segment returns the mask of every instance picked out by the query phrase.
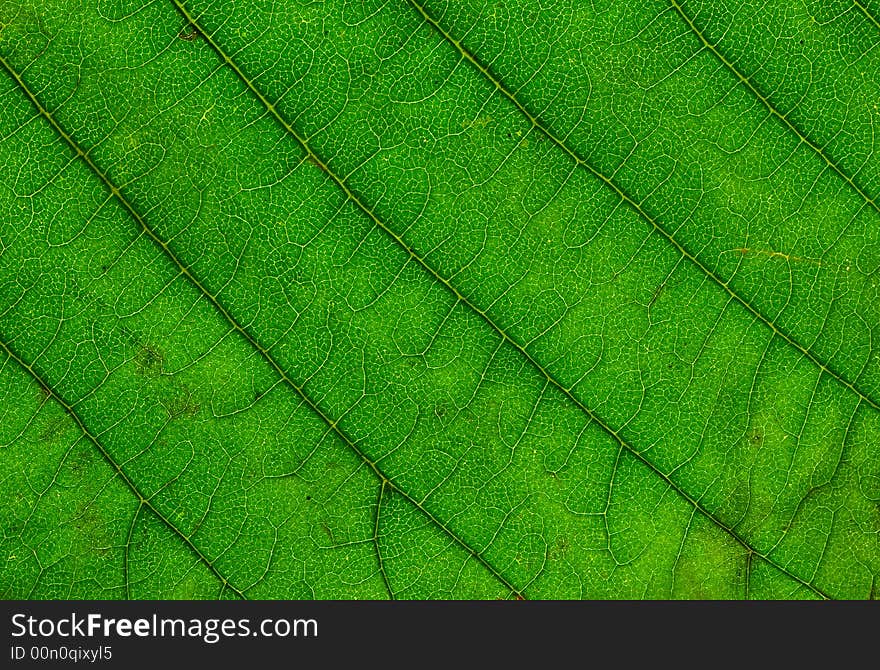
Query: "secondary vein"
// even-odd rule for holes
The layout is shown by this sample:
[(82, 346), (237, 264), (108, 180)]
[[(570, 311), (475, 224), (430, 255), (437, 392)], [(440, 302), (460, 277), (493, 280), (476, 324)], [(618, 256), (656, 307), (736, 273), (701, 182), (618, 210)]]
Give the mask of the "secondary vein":
[[(129, 530), (128, 538), (130, 542), (135, 521), (142, 508), (146, 507), (160, 519), (164, 525), (182, 540), (187, 546), (208, 568), (223, 585), (229, 588), (240, 598), (246, 599), (246, 596), (227, 579), (195, 544), (195, 543), (170, 521), (140, 490), (100, 442), (95, 434), (90, 431), (71, 403), (67, 402), (61, 394), (29, 364), (20, 357), (4, 339), (0, 339), (0, 347), (8, 357), (25, 370), (40, 387), (63, 408), (67, 415), (71, 417), (85, 436), (95, 447), (107, 463), (126, 485), (139, 501), (139, 506)], [(128, 546), (127, 544), (124, 565), (124, 574), (127, 596), (130, 587), (129, 581)]]
[[(678, 14), (688, 26), (691, 31), (702, 43), (767, 109), (771, 114), (784, 124), (787, 129), (795, 133), (800, 141), (809, 147), (871, 207), (880, 214), (880, 207), (875, 198), (870, 197), (862, 186), (846, 173), (813, 141), (788, 118), (788, 113), (782, 114), (747, 76), (742, 73), (732, 62), (721, 53), (717, 46), (709, 41), (704, 34), (676, 0), (670, 0), (672, 6)], [(859, 3), (853, 3), (861, 9), (869, 18), (873, 19)]]
[[(200, 279), (179, 259), (171, 248), (152, 228), (136, 209), (116, 184), (97, 165), (89, 155), (42, 105), (20, 76), (1, 55), (0, 64), (13, 78), (29, 100), (59, 135), (88, 166), (152, 241), (180, 272), (209, 302), (241, 337), (258, 352), (280, 378), (301, 397), (306, 405), (369, 467), (382, 483), (400, 494), (424, 514), (452, 540), (482, 565), (508, 589), (519, 596), (524, 595), (492, 565), (485, 557), (434, 515), (417, 500), (401, 488), (373, 462), (359, 446), (338, 425), (338, 421), (330, 418), (304, 390), (300, 385), (296, 384), (265, 347), (248, 331), (244, 328), (213, 294), (208, 291)], [(194, 21), (193, 27), (200, 28)], [(108, 453), (101, 447), (102, 454)]]
[(685, 258), (702, 272), (776, 335), (795, 349), (823, 371), (846, 387), (875, 409), (880, 410), (880, 402), (845, 378), (765, 316), (734, 290), (729, 283), (717, 275), (684, 246), (673, 234), (669, 232), (617, 182), (597, 169), (586, 159), (555, 134), (515, 96), (496, 74), (483, 64), (458, 40), (453, 36), (415, 0), (405, 0), (421, 17), (449, 43), (527, 118), (532, 125), (580, 166), (612, 190), (634, 211), (675, 248)]
[[(311, 162), (319, 166), (359, 209), (379, 228), (392, 238), (413, 260), (471, 310), (477, 314), (507, 343), (521, 355), (570, 401), (598, 425), (619, 444), (717, 526), (728, 533), (747, 551), (751, 551), (788, 576), (823, 598), (830, 598), (817, 587), (787, 569), (753, 547), (733, 529), (723, 523), (636, 449), (622, 438), (613, 428), (575, 396), (572, 392), (557, 380), (520, 344), (514, 340), (487, 314), (462, 294), (445, 278), (423, 259), (396, 233), (373, 212), (343, 178), (337, 175), (256, 86), (222, 48), (198, 20), (179, 0), (170, 0), (184, 18), (194, 26), (217, 54), (238, 76), (243, 83), (283, 128), (300, 144)], [(474, 63), (479, 64), (465, 51), (461, 52)], [(435, 518), (430, 516), (442, 528), (446, 528)], [(507, 584), (515, 594), (522, 595), (515, 589)], [(533, 117), (529, 116), (537, 127), (541, 128)], [(496, 86), (503, 91), (501, 84), (496, 81)], [(561, 146), (566, 147), (558, 140), (553, 140)], [(421, 10), (426, 19), (432, 19)], [(505, 94), (516, 102), (510, 93)], [(554, 139), (545, 129), (547, 136)], [(626, 195), (614, 186), (621, 194)], [(420, 7), (409, 0), (416, 7)]]

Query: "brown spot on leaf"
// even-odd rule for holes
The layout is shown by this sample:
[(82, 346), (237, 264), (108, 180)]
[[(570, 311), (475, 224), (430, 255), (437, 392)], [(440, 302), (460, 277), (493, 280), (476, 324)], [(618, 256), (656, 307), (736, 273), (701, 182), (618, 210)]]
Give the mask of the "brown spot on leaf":
[(68, 422), (66, 416), (57, 416), (48, 422), (41, 432), (40, 432), (38, 437), (41, 442), (53, 442), (63, 434), (68, 426)]
[(195, 40), (200, 36), (200, 31), (194, 26), (190, 25), (183, 28), (178, 34), (178, 38), (185, 41), (191, 42)]
[(135, 359), (138, 373), (144, 376), (152, 377), (160, 375), (164, 368), (164, 357), (161, 352), (155, 347), (149, 344), (140, 344)]
[(169, 415), (171, 421), (184, 417), (192, 417), (199, 413), (200, 405), (193, 396), (193, 393), (184, 385), (180, 385), (175, 395), (169, 400), (163, 400), (161, 401)]

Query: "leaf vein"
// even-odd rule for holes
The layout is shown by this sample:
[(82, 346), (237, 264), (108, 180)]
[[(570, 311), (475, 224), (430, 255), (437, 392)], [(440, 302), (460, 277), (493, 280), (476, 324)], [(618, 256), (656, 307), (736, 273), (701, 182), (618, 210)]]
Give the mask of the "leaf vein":
[[(13, 78), (26, 96), (59, 135), (103, 183), (116, 198), (133, 219), (187, 280), (200, 292), (239, 335), (258, 352), (280, 378), (298, 394), (308, 406), (368, 466), (379, 479), (414, 505), (455, 542), (479, 562), (507, 588), (518, 595), (523, 595), (482, 555), (483, 551), (477, 551), (413, 497), (394, 483), (339, 426), (339, 419), (332, 420), (305, 391), (301, 386), (295, 383), (269, 352), (248, 332), (191, 271), (178, 258), (168, 243), (158, 236), (114, 182), (97, 165), (88, 154), (42, 105), (20, 76), (1, 55), (0, 64)], [(87, 432), (84, 422), (77, 420), (81, 427), (119, 473), (125, 476), (121, 469), (91, 434)], [(0, 346), (31, 372), (39, 382), (43, 383), (29, 367), (8, 348), (4, 342), (0, 340)], [(224, 54), (224, 59), (238, 72), (237, 68)], [(243, 593), (230, 585), (237, 594), (244, 597)], [(149, 508), (162, 517), (153, 505)], [(72, 413), (72, 407), (61, 402)], [(134, 492), (134, 484), (126, 479)], [(274, 107), (269, 111), (277, 117)], [(204, 38), (210, 41), (210, 37), (203, 32)], [(139, 500), (146, 500), (138, 493)], [(222, 576), (223, 584), (229, 584)], [(201, 28), (193, 22), (195, 29)], [(172, 528), (169, 521), (164, 521)]]
[[(139, 501), (138, 513), (144, 506), (155, 514), (158, 519), (185, 543), (188, 547), (209, 569), (224, 587), (229, 587), (239, 598), (246, 599), (244, 593), (231, 584), (210, 559), (196, 546), (194, 542), (170, 521), (138, 488), (100, 442), (95, 434), (90, 431), (72, 405), (61, 396), (58, 391), (51, 387), (34, 368), (34, 366), (28, 364), (8, 345), (6, 340), (0, 337), (0, 347), (7, 355), (12, 360), (28, 373), (64, 410), (72, 419), (86, 437), (96, 448), (107, 463), (115, 472)], [(126, 546), (125, 559), (125, 584), (127, 594), (129, 589), (128, 551)], [(134, 525), (134, 519), (128, 535), (130, 540)]]
[[(808, 348), (802, 345), (762, 313), (730, 286), (730, 280), (726, 281), (716, 274), (667, 230), (641, 205), (614, 180), (597, 169), (564, 141), (558, 137), (515, 96), (491, 70), (484, 65), (458, 40), (447, 31), (415, 0), (406, 0), (424, 19), (435, 30), (456, 49), (507, 98), (516, 106), (529, 122), (572, 159), (613, 191), (634, 211), (665, 239), (675, 247), (679, 253), (783, 340), (875, 409), (880, 410), (880, 399), (875, 399), (832, 368)], [(868, 201), (879, 211), (876, 203), (865, 196)], [(172, 0), (176, 5), (178, 0)]]
[[(782, 113), (770, 102), (769, 98), (718, 49), (717, 45), (710, 43), (704, 34), (676, 0), (670, 0), (672, 6), (691, 31), (714, 56), (766, 107), (769, 112), (783, 123), (787, 129), (796, 134), (799, 140), (812, 150), (840, 177), (879, 214), (880, 206), (875, 198), (870, 197), (862, 186), (861, 186), (840, 167), (813, 141), (788, 118), (790, 112)], [(861, 9), (869, 19), (873, 19), (864, 7), (854, 1), (855, 6)]]
[[(730, 535), (746, 549), (750, 549), (788, 576), (824, 598), (830, 597), (819, 589), (759, 552), (734, 530), (725, 524), (679, 486), (580, 400), (554, 377), (484, 311), (475, 305), (423, 259), (397, 234), (374, 213), (354, 190), (322, 160), (304, 137), (283, 117), (279, 111), (254, 84), (180, 0), (170, 0), (184, 18), (200, 31), (206, 41), (223, 61), (233, 70), (243, 83), (287, 132), (300, 144), (310, 160), (321, 167), (328, 176), (344, 193), (372, 222), (389, 236), (438, 282), (487, 323), (501, 338), (521, 355), (573, 404), (594, 421), (611, 437), (712, 522)], [(758, 318), (767, 324), (767, 319), (753, 309), (685, 250), (616, 185), (607, 178), (595, 172), (607, 184), (612, 187), (683, 253), (726, 289), (731, 296), (746, 305)], [(539, 124), (498, 80), (493, 78), (496, 87), (528, 116), (533, 124), (564, 150), (588, 169), (593, 169)], [(412, 0), (407, 0), (471, 62), (489, 77), (489, 72)], [(408, 498), (454, 539), (465, 546), (501, 580), (502, 576), (482, 558), (481, 554), (468, 547), (414, 499)], [(344, 438), (360, 456), (383, 480), (388, 480), (356, 445)], [(880, 407), (841, 379), (869, 404)], [(320, 414), (321, 410), (303, 395), (304, 399)], [(815, 361), (803, 348), (792, 342), (799, 350)], [(784, 336), (776, 327), (768, 323), (774, 332)], [(325, 418), (336, 430), (335, 423)], [(520, 593), (506, 582), (513, 592)], [(285, 374), (274, 363), (280, 374)], [(824, 369), (828, 369), (817, 362)]]

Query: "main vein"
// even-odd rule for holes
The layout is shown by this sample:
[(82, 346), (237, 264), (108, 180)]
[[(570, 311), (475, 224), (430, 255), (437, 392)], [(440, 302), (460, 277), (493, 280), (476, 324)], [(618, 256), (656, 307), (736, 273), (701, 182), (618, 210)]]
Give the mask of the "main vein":
[[(542, 376), (619, 444), (716, 525), (728, 533), (747, 551), (753, 552), (785, 574), (823, 598), (829, 597), (816, 587), (754, 548), (732, 528), (723, 523), (623, 438), (615, 430), (554, 377), (520, 344), (509, 336), (488, 314), (473, 303), (423, 259), (367, 206), (364, 201), (315, 151), (301, 134), (291, 125), (213, 38), (210, 34), (179, 0), (170, 0), (185, 19), (193, 25), (218, 55), (238, 76), (243, 83), (277, 121), (302, 147), (311, 161), (321, 166), (330, 178), (361, 211), (379, 228), (396, 242), (419, 265), (440, 284), (471, 310), (477, 314), (507, 343), (528, 361)], [(505, 93), (524, 113), (529, 114), (509, 93)], [(478, 67), (482, 67), (463, 48), (463, 53)], [(547, 135), (564, 149), (565, 145), (544, 130)], [(417, 4), (413, 3), (429, 21), (433, 21)], [(504, 90), (498, 80), (493, 80), (499, 89)], [(829, 374), (833, 374), (825, 366), (819, 366)], [(533, 123), (540, 128), (533, 116), (529, 116)], [(625, 198), (624, 193), (614, 186)], [(637, 206), (630, 198), (629, 203)], [(443, 30), (435, 23), (437, 30)]]
[[(74, 408), (58, 391), (29, 364), (20, 357), (6, 341), (0, 338), (0, 348), (33, 378), (64, 410), (73, 420), (89, 441), (94, 445), (106, 462), (115, 472), (139, 501), (138, 514), (141, 508), (146, 507), (151, 511), (176, 535), (183, 541), (186, 545), (208, 568), (223, 585), (229, 588), (240, 598), (246, 599), (245, 594), (233, 585), (228, 580), (193, 542), (178, 528), (144, 495), (100, 442), (95, 434), (91, 432)], [(127, 552), (124, 568), (127, 591), (129, 584)], [(133, 523), (127, 536), (130, 542)], [(5, 62), (0, 56), (0, 61), (5, 66)]]
[(822, 371), (842, 384), (875, 409), (880, 410), (880, 400), (875, 400), (820, 359), (811, 351), (799, 343), (753, 306), (730, 286), (728, 281), (723, 280), (684, 246), (673, 234), (669, 232), (617, 182), (600, 171), (558, 136), (524, 105), (499, 77), (486, 66), (449, 32), (415, 0), (404, 0), (435, 30), (447, 41), (505, 97), (524, 115), (533, 126), (574, 161), (611, 189), (633, 210), (659, 234), (675, 247), (677, 251), (763, 324), (770, 328), (773, 333), (806, 357)]
[[(259, 353), (279, 377), (301, 397), (305, 403), (375, 474), (383, 485), (400, 494), (424, 514), (451, 539), (481, 564), (510, 591), (521, 596), (521, 592), (498, 571), (486, 558), (435, 516), (421, 503), (400, 487), (388, 476), (366, 454), (315, 402), (302, 387), (296, 384), (270, 353), (254, 336), (238, 323), (236, 319), (179, 258), (167, 243), (156, 233), (119, 188), (96, 164), (88, 154), (60, 124), (49, 111), (45, 109), (21, 77), (1, 55), (0, 64), (12, 77), (38, 111), (71, 148), (88, 166), (147, 235), (188, 281), (194, 285), (197, 289), (244, 340)], [(123, 473), (100, 445), (101, 451), (112, 463), (118, 472)], [(83, 421), (78, 422), (85, 431)]]

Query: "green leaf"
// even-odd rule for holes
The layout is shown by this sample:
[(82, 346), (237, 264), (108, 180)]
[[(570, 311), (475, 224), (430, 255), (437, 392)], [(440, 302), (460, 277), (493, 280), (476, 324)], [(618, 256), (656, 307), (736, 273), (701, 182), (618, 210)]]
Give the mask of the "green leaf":
[(737, 3), (730, 0), (458, 1), (5, 0), (0, 5), (0, 583), (6, 598), (863, 598), (876, 596), (880, 562), (880, 7), (875, 0)]

